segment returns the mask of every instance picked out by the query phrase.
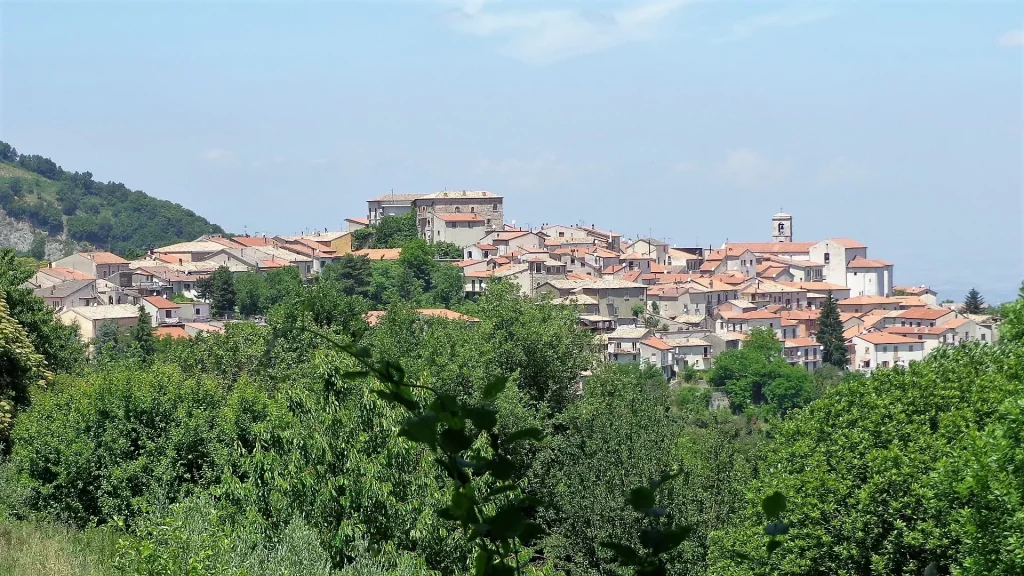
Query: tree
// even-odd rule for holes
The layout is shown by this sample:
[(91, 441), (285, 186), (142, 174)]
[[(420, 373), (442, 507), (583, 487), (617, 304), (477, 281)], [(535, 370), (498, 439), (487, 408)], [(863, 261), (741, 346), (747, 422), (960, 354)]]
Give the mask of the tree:
[(632, 305), (631, 312), (633, 317), (639, 319), (641, 315), (643, 315), (645, 311), (643, 305), (639, 303)]
[(453, 265), (445, 263), (436, 263), (431, 276), (431, 283), (433, 287), (432, 296), (433, 301), (442, 307), (450, 308), (464, 299), (465, 295), (465, 289), (464, 278), (461, 270)]
[(40, 383), (44, 383), (50, 377), (44, 358), (36, 352), (24, 328), (11, 316), (2, 292), (0, 292), (0, 449), (5, 447), (7, 437), (15, 411), (28, 403), (30, 389)]
[(369, 297), (372, 274), (371, 261), (365, 256), (356, 256), (350, 253), (343, 256), (325, 267), (320, 276), (334, 280), (343, 293), (350, 296), (356, 296)]
[(816, 335), (817, 342), (822, 345), (822, 362), (844, 370), (849, 365), (848, 352), (843, 334), (844, 330), (837, 303), (830, 289), (820, 313), (818, 331)]
[(660, 307), (658, 302), (656, 301), (651, 301), (650, 306), (651, 312), (656, 315), (661, 313), (660, 312)]
[(1024, 343), (1024, 282), (1022, 282), (1018, 298), (1012, 302), (1005, 304), (1001, 307), (1002, 320), (998, 326), (999, 334), (1001, 341), (1007, 343)]
[(45, 247), (46, 249), (46, 237), (42, 235), (35, 235), (33, 239), (29, 253), (32, 258), (42, 261), (46, 258)]
[(142, 359), (147, 360), (153, 357), (156, 351), (156, 339), (152, 324), (152, 319), (150, 315), (146, 310), (144, 306), (139, 306), (139, 315), (138, 320), (134, 326), (128, 331), (128, 338), (132, 348)]
[(265, 305), (268, 299), (269, 291), (265, 278), (254, 272), (246, 272), (235, 278), (234, 282), (237, 308), (240, 315), (247, 318), (266, 313)]
[(435, 262), (433, 256), (433, 252), (428, 244), (423, 239), (416, 239), (405, 244), (399, 257), (398, 262), (399, 266), (408, 271), (411, 276), (421, 283), (425, 291), (429, 291), (432, 286), (432, 279), (431, 275)]
[(214, 313), (222, 314), (234, 311), (236, 301), (233, 274), (226, 266), (220, 266), (207, 278), (197, 281), (196, 285), (200, 297), (210, 302)]
[(463, 260), (463, 252), (462, 248), (455, 244), (450, 242), (435, 242), (430, 245), (434, 252), (434, 256), (436, 259), (447, 260)]
[(416, 213), (411, 211), (405, 214), (397, 216), (384, 216), (373, 229), (372, 248), (402, 248), (419, 237), (416, 224)]
[(967, 314), (979, 314), (983, 313), (985, 303), (984, 299), (978, 291), (974, 288), (972, 288), (965, 297), (964, 304), (962, 311)]
[(8, 143), (0, 141), (0, 161), (13, 163), (17, 161), (18, 157), (18, 154), (16, 149)]

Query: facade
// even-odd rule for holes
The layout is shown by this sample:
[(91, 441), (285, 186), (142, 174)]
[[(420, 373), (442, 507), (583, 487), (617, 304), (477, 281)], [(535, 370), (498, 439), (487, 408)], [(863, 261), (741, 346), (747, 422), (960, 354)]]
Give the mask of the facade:
[(895, 334), (883, 332), (865, 332), (853, 337), (851, 341), (852, 350), (851, 359), (853, 368), (866, 372), (870, 372), (878, 368), (884, 368), (900, 366), (905, 367), (912, 361), (917, 361), (923, 359), (925, 355), (924, 345), (922, 341)]
[(821, 367), (822, 363), (821, 359), (822, 347), (819, 343), (810, 338), (804, 337), (783, 340), (783, 354), (788, 363), (802, 366), (811, 372)]
[(152, 325), (155, 327), (166, 325), (179, 324), (181, 321), (179, 317), (180, 306), (177, 304), (165, 298), (158, 296), (144, 297), (142, 304), (145, 309), (150, 315)]
[(668, 266), (668, 262), (669, 244), (652, 238), (640, 238), (627, 247), (628, 252), (636, 253), (645, 255), (653, 259), (653, 261), (662, 266)]
[(428, 195), (426, 194), (401, 194), (389, 193), (371, 199), (367, 201), (367, 220), (369, 225), (375, 225), (379, 223), (380, 219), (386, 216), (398, 216), (406, 214), (412, 211), (414, 201)]
[(44, 300), (47, 306), (56, 309), (98, 305), (98, 298), (96, 286), (96, 280), (71, 280), (34, 290), (34, 294)]
[[(429, 242), (444, 241), (452, 242), (464, 247), (480, 242), (485, 235), (491, 232), (504, 230), (503, 202), (502, 196), (486, 191), (447, 191), (426, 195), (413, 201), (413, 208), (416, 212), (418, 230), (420, 237)], [(456, 222), (464, 223), (461, 228), (479, 228), (473, 234), (457, 230), (447, 225)], [(440, 233), (438, 227), (449, 228), (448, 233)], [(443, 237), (453, 237), (462, 240), (458, 242)], [(453, 216), (444, 219), (438, 216)], [(458, 216), (465, 215), (461, 221)]]
[(606, 336), (606, 355), (608, 360), (617, 363), (624, 363), (639, 362), (641, 357), (640, 342), (652, 335), (651, 330), (640, 327), (620, 326)]
[(184, 322), (206, 322), (210, 320), (211, 309), (209, 303), (196, 301), (194, 302), (186, 302), (179, 304), (178, 317)]
[(664, 341), (673, 348), (676, 373), (680, 373), (685, 367), (689, 366), (704, 370), (711, 368), (712, 364), (713, 352), (712, 344), (702, 338), (686, 337), (664, 337)]
[(891, 263), (881, 260), (873, 260), (865, 258), (856, 257), (846, 265), (846, 284), (851, 290), (852, 296), (893, 296), (893, 286), (892, 281), (893, 267)]
[(856, 258), (867, 258), (867, 247), (857, 241), (846, 238), (827, 239), (812, 245), (809, 254), (809, 259), (823, 265), (823, 281), (846, 286), (847, 278), (847, 264)]
[(138, 307), (126, 304), (68, 308), (58, 314), (58, 320), (67, 325), (78, 325), (82, 341), (87, 343), (93, 340), (103, 324), (108, 323), (113, 323), (120, 329), (129, 328), (137, 324), (139, 313)]
[(98, 251), (100, 252), (80, 252), (55, 261), (51, 263), (51, 268), (69, 268), (88, 275), (92, 278), (106, 278), (118, 272), (129, 270), (129, 261), (109, 252)]
[(671, 380), (674, 376), (675, 370), (674, 347), (657, 337), (652, 335), (644, 339), (639, 342), (639, 354), (641, 363), (658, 367), (662, 372), (666, 379)]
[(589, 296), (598, 302), (599, 315), (608, 318), (614, 318), (619, 325), (633, 325), (637, 322), (632, 312), (633, 307), (639, 305), (646, 310), (646, 294), (647, 288), (642, 284), (621, 280), (598, 279), (576, 280), (558, 279), (545, 282), (539, 285), (536, 290), (537, 294), (548, 294), (553, 298), (567, 298), (573, 295), (582, 294)]
[(792, 242), (793, 238), (792, 223), (793, 217), (787, 213), (779, 212), (772, 217), (772, 237), (774, 242)]

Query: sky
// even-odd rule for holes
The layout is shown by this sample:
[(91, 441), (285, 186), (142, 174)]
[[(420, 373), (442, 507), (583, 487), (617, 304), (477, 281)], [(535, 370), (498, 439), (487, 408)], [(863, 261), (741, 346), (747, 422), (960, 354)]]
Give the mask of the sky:
[(366, 199), (391, 191), (428, 193), (448, 189), (485, 189), (504, 195), (506, 219), (521, 225), (586, 223), (634, 237), (650, 235), (680, 246), (719, 246), (726, 241), (770, 241), (771, 216), (781, 208), (794, 216), (795, 241), (851, 236), (869, 246), (869, 257), (895, 262), (895, 284), (927, 284), (956, 300), (974, 285), (992, 302), (1014, 297), (1024, 275), (1024, 4), (1017, 2), (814, 2), (638, 0), (607, 1), (433, 0), (338, 2), (0, 2), (0, 138), (22, 151), (50, 157), (63, 166), (182, 204), (233, 232), (289, 234), (316, 229), (342, 229), (344, 218), (366, 215)]

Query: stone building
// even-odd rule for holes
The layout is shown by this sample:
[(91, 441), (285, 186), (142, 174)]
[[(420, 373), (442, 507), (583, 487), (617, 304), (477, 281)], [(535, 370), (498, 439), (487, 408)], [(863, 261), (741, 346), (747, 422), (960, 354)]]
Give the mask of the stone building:
[[(417, 215), (417, 225), (420, 237), (429, 242), (439, 241), (446, 237), (453, 236), (440, 228), (454, 228), (460, 224), (457, 220), (466, 220), (462, 226), (479, 226), (479, 238), (465, 245), (470, 245), (478, 241), (490, 232), (503, 230), (503, 197), (487, 191), (469, 191), (463, 190), (438, 192), (418, 198), (413, 201), (413, 207)], [(470, 220), (475, 224), (469, 224)]]

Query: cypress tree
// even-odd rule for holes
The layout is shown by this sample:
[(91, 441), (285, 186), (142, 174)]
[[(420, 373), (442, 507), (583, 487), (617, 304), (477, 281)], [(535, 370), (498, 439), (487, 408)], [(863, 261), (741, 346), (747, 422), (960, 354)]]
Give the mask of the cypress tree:
[(823, 346), (822, 362), (844, 369), (848, 366), (848, 353), (843, 335), (843, 325), (841, 320), (837, 302), (834, 298), (830, 290), (824, 305), (821, 310), (819, 321), (819, 328), (816, 336), (817, 342)]

